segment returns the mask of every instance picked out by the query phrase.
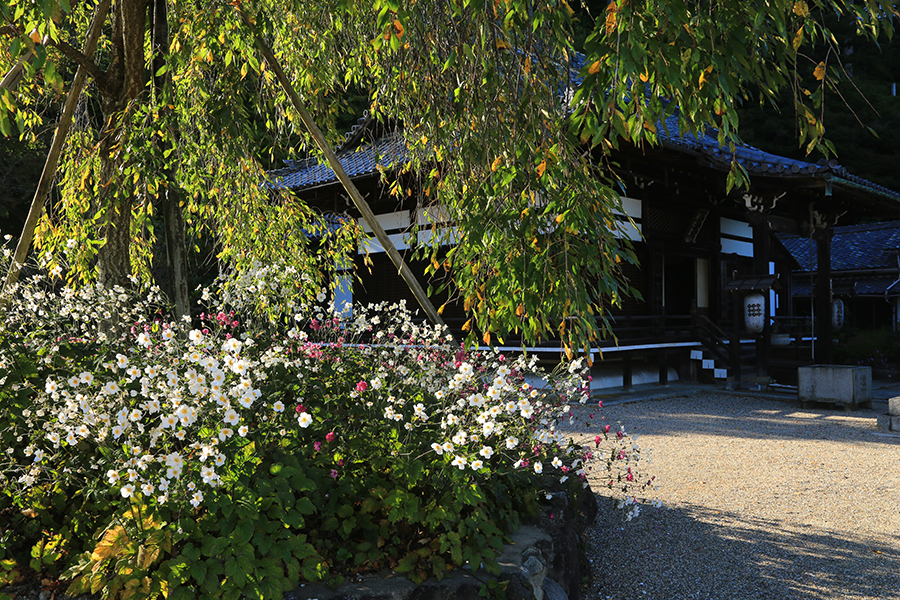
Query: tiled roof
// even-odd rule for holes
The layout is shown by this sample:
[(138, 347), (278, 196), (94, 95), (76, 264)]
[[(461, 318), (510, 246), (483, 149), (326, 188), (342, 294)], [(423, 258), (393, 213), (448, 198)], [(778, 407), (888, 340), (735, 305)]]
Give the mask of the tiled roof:
[[(337, 155), (349, 177), (354, 178), (375, 174), (381, 169), (387, 169), (404, 164), (407, 159), (406, 145), (400, 134), (390, 134), (380, 138), (373, 144), (358, 147), (354, 150), (343, 150)], [(276, 187), (296, 190), (330, 184), (338, 179), (332, 169), (314, 156), (303, 160), (289, 161), (286, 167), (268, 172), (272, 184)]]
[[(898, 252), (900, 252), (900, 220), (876, 224), (833, 227), (834, 234), (831, 241), (832, 271), (860, 270), (898, 267)], [(779, 239), (797, 261), (803, 271), (810, 271), (810, 264), (814, 271), (817, 267), (815, 243), (803, 237), (780, 234)]]
[(736, 144), (733, 150), (727, 146), (720, 146), (717, 138), (718, 130), (710, 127), (700, 136), (679, 133), (677, 116), (673, 115), (657, 126), (659, 139), (663, 146), (693, 153), (705, 157), (712, 166), (726, 169), (730, 169), (733, 156), (752, 175), (779, 177), (804, 177), (815, 176), (841, 180), (845, 180), (852, 186), (861, 188), (866, 192), (882, 196), (900, 202), (900, 194), (894, 191), (852, 174), (834, 160), (821, 160), (815, 163), (788, 158), (763, 151), (743, 143)]

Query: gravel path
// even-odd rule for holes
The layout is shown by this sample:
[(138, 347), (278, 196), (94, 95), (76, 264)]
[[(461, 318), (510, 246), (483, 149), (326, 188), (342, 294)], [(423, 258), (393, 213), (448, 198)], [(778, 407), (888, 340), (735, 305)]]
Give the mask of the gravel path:
[[(645, 506), (638, 519), (626, 523), (618, 511), (603, 510), (590, 533), (595, 581), (586, 599), (730, 599), (737, 600), (900, 599), (900, 438), (877, 432), (874, 409), (847, 413), (835, 408), (800, 409), (798, 403), (704, 392), (684, 397), (614, 404), (597, 411), (596, 407), (578, 407), (579, 414), (602, 413), (606, 423), (621, 422), (650, 459), (642, 470), (657, 477), (658, 488), (651, 493), (663, 507)], [(603, 489), (597, 478), (592, 477), (592, 488)], [(584, 436), (581, 441), (588, 444), (594, 436)]]

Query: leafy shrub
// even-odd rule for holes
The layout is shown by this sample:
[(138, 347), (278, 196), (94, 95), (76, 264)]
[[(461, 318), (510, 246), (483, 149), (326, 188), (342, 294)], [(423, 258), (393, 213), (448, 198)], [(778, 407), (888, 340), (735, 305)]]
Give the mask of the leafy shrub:
[[(47, 292), (47, 280), (37, 276), (20, 286), (0, 328), (0, 360), (9, 373), (0, 384), (0, 430), (6, 450), (0, 470), (1, 509), (16, 516), (2, 527), (21, 533), (19, 547), (42, 543), (37, 572), (64, 562), (71, 592), (100, 593), (103, 598), (277, 598), (301, 581), (340, 582), (345, 574), (389, 568), (418, 581), (470, 564), (498, 571), (495, 558), (522, 514), (533, 512), (542, 498), (542, 477), (585, 479), (584, 463), (593, 455), (563, 438), (556, 425), (569, 415), (568, 401), (588, 399), (586, 381), (577, 362), (551, 377), (539, 370), (535, 360), (455, 347), (435, 329), (416, 324), (403, 304), (337, 311), (318, 304), (296, 306), (268, 299), (258, 277), (229, 280), (230, 305), (201, 315), (197, 326), (167, 320), (154, 291), (142, 299), (121, 288), (88, 287)], [(620, 431), (608, 460), (626, 494), (635, 483), (627, 463), (633, 451)], [(265, 317), (241, 317), (242, 298), (269, 306)]]
[(835, 360), (841, 364), (870, 366), (881, 369), (887, 368), (890, 363), (900, 362), (900, 335), (889, 328), (862, 331), (854, 328), (848, 328), (839, 334), (839, 345), (834, 349)]

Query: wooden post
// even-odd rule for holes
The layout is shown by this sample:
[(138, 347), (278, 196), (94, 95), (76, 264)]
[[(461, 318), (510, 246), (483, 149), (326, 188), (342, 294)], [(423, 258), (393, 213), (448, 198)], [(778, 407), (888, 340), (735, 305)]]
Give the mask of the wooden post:
[(815, 329), (816, 333), (815, 348), (816, 362), (820, 364), (831, 364), (833, 360), (833, 347), (831, 268), (831, 258), (830, 243), (833, 232), (830, 227), (819, 233), (816, 237), (817, 263), (814, 296), (816, 317), (815, 322)]
[(623, 361), (623, 391), (631, 391), (633, 384), (633, 362), (630, 352), (626, 352)]
[[(763, 332), (755, 339), (756, 373), (758, 378), (764, 378), (768, 376), (768, 360), (771, 350), (770, 341), (772, 328), (770, 323), (772, 311), (770, 305), (771, 295), (768, 290), (758, 290), (765, 296), (764, 307), (764, 323)], [(755, 273), (761, 275), (769, 275), (770, 240), (769, 225), (767, 220), (763, 219), (753, 225), (754, 249), (754, 255), (753, 260)]]
[(743, 321), (742, 295), (737, 291), (732, 291), (733, 309), (733, 322), (729, 347), (732, 376), (732, 380), (736, 387), (741, 380), (740, 341), (740, 332)]
[(659, 357), (659, 384), (664, 386), (668, 386), (668, 355), (667, 350), (664, 348), (660, 350)]

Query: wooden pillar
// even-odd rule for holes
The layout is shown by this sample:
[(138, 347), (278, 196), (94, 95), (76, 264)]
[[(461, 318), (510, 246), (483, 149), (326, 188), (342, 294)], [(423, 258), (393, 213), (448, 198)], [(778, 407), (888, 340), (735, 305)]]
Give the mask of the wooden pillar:
[[(764, 327), (762, 333), (757, 336), (755, 343), (756, 365), (756, 372), (758, 377), (768, 377), (768, 360), (771, 349), (770, 343), (771, 331), (770, 317), (772, 313), (770, 305), (771, 295), (768, 290), (757, 290), (765, 296), (764, 307)], [(763, 219), (753, 225), (754, 249), (754, 273), (760, 275), (769, 275), (770, 250), (770, 235), (768, 221)]]
[(830, 243), (833, 231), (829, 228), (820, 232), (816, 237), (817, 261), (814, 296), (815, 306), (815, 329), (816, 333), (815, 350), (816, 362), (820, 364), (830, 364), (833, 360), (833, 343), (831, 268), (831, 254)]
[(668, 385), (668, 361), (667, 350), (664, 348), (660, 350), (659, 359), (659, 385)]
[(738, 291), (732, 292), (733, 310), (731, 336), (729, 347), (732, 376), (732, 381), (736, 383), (741, 381), (740, 346), (740, 333), (743, 322), (743, 296)]
[(631, 391), (633, 384), (633, 362), (630, 352), (626, 352), (623, 361), (623, 391)]

